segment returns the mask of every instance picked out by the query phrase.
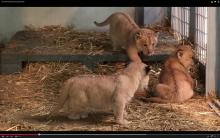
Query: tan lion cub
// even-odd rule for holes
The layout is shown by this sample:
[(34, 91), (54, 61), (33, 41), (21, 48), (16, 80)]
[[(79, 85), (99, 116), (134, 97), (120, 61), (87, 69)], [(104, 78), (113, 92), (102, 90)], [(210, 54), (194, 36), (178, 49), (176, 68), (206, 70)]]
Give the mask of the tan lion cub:
[(117, 123), (124, 125), (130, 123), (124, 119), (125, 114), (126, 116), (125, 106), (132, 98), (137, 89), (147, 89), (148, 85), (149, 77), (148, 73), (150, 70), (149, 66), (142, 63), (130, 63), (121, 73), (112, 75), (86, 75), (78, 76), (71, 78), (65, 82), (63, 87), (61, 90), (59, 102), (57, 106), (49, 115), (53, 115), (56, 113), (67, 103), (68, 107), (68, 119), (75, 119), (86, 118), (90, 112), (103, 111), (113, 111), (115, 118)]
[(126, 50), (130, 59), (133, 61), (136, 61), (141, 62), (141, 60), (138, 54), (138, 53), (142, 52), (146, 55), (150, 55), (154, 53), (154, 49), (158, 42), (158, 37), (159, 33), (155, 33), (154, 31), (149, 29), (139, 28), (138, 26), (129, 15), (128, 15), (124, 13), (118, 12), (109, 16), (106, 20), (101, 23), (94, 22), (96, 26), (104, 26), (109, 24), (110, 26), (110, 34), (112, 42), (113, 50), (117, 50), (121, 48)]
[(194, 89), (194, 81), (188, 72), (189, 67), (192, 66), (193, 62), (193, 58), (194, 54), (192, 49), (191, 46), (187, 45), (182, 45), (178, 47), (178, 48), (166, 61), (162, 70), (159, 77), (159, 83), (156, 87), (156, 92), (155, 90), (154, 95), (156, 97), (152, 97), (145, 99), (147, 101), (163, 103), (176, 102), (184, 102), (192, 97), (194, 94), (193, 87)]

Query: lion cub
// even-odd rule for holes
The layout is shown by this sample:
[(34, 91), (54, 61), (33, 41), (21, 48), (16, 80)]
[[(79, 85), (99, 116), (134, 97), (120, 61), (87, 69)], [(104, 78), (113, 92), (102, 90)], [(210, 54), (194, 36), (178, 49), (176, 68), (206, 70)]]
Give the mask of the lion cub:
[(126, 50), (130, 59), (133, 61), (136, 61), (141, 62), (141, 60), (138, 54), (138, 53), (142, 52), (146, 55), (150, 55), (154, 53), (154, 49), (158, 42), (158, 37), (159, 33), (155, 33), (154, 31), (149, 29), (139, 28), (138, 26), (129, 15), (128, 15), (124, 13), (118, 12), (109, 16), (106, 20), (101, 23), (94, 22), (96, 26), (104, 26), (109, 24), (110, 26), (110, 34), (113, 45), (113, 50), (117, 50), (121, 48)]
[(60, 100), (59, 98), (57, 107), (49, 115), (53, 115), (59, 111), (64, 105), (68, 105), (68, 119), (75, 119), (86, 118), (88, 115), (88, 113), (102, 111), (113, 111), (115, 118), (117, 123), (122, 124), (128, 124), (129, 122), (123, 118), (126, 115), (125, 106), (132, 98), (137, 89), (147, 89), (148, 85), (149, 77), (148, 73), (150, 70), (149, 66), (142, 63), (136, 62), (129, 64), (121, 73), (117, 73), (112, 75), (84, 75), (78, 76), (71, 78), (65, 82), (63, 87), (61, 90)]
[(155, 97), (153, 97), (145, 99), (147, 101), (158, 102), (162, 103), (175, 102), (183, 102), (191, 98), (194, 94), (193, 90), (194, 86), (194, 82), (189, 73), (188, 72), (189, 67), (193, 64), (193, 58), (194, 54), (192, 49), (191, 46), (187, 45), (183, 45), (178, 47), (177, 51), (167, 59), (161, 72), (159, 78), (159, 84), (156, 86), (156, 90), (154, 94)]

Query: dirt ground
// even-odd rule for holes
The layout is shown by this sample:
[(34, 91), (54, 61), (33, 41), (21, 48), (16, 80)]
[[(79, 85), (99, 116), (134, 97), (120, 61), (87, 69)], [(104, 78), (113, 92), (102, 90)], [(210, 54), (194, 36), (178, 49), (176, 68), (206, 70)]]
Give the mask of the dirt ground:
[[(168, 104), (146, 103), (134, 98), (127, 108), (128, 116), (128, 120), (133, 122), (126, 127), (114, 123), (114, 119), (112, 114), (101, 113), (99, 114), (91, 114), (87, 119), (75, 121), (68, 120), (65, 116), (59, 115), (51, 119), (47, 119), (47, 115), (55, 105), (61, 85), (67, 79), (78, 74), (89, 74), (93, 73), (98, 74), (111, 74), (126, 67), (124, 63), (116, 63), (99, 65), (97, 69), (93, 72), (92, 72), (82, 64), (70, 63), (29, 63), (24, 69), (22, 73), (7, 75), (0, 75), (0, 80), (1, 86), (0, 90), (1, 94), (0, 107), (0, 130), (17, 131), (25, 130), (26, 131), (78, 131), (146, 131), (220, 131), (220, 118), (208, 106), (203, 96), (198, 95), (184, 104)], [(151, 73), (151, 77), (150, 84), (152, 85), (156, 80), (157, 76), (155, 73)], [(157, 73), (159, 64), (154, 64), (153, 67)]]

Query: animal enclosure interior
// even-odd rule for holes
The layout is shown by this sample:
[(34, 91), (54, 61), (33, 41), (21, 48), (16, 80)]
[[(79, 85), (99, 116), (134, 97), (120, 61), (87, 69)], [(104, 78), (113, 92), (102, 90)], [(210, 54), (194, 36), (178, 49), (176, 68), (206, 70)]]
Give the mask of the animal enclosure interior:
[[(105, 31), (100, 31), (96, 28), (85, 30), (78, 29), (74, 24), (69, 25), (57, 24), (39, 26), (30, 24), (24, 24), (21, 29), (15, 31), (8, 41), (2, 43), (4, 46), (0, 47), (0, 72), (0, 121), (0, 131), (87, 131), (220, 131), (220, 119), (217, 111), (210, 107), (206, 94), (205, 71), (206, 67), (208, 35), (208, 7), (168, 7), (159, 9), (159, 13), (163, 15), (161, 19), (153, 20), (151, 24), (137, 23), (141, 28), (147, 28), (159, 33), (158, 42), (153, 55), (148, 56), (144, 55), (140, 55), (144, 63), (152, 66), (150, 74), (149, 87), (144, 96), (149, 98), (158, 82), (159, 75), (163, 67), (164, 60), (177, 49), (179, 45), (188, 44), (192, 46), (196, 55), (193, 67), (189, 71), (196, 84), (194, 97), (183, 103), (169, 103), (165, 104), (157, 103), (148, 103), (140, 100), (141, 96), (137, 94), (131, 101), (126, 108), (128, 115), (128, 120), (132, 122), (126, 126), (119, 125), (114, 122), (114, 117), (112, 113), (91, 113), (88, 118), (77, 120), (69, 120), (63, 113), (48, 119), (48, 115), (56, 104), (60, 89), (65, 81), (74, 76), (91, 74), (110, 75), (123, 70), (129, 62), (125, 50), (113, 51), (111, 39), (108, 26)], [(137, 8), (133, 12), (123, 11), (131, 16), (143, 14), (142, 21), (154, 18), (144, 13), (135, 13)], [(145, 10), (150, 11), (156, 11), (156, 8), (141, 7)], [(104, 19), (114, 12), (118, 12), (118, 10), (114, 10), (105, 15)], [(91, 21), (87, 21), (92, 23), (97, 19), (95, 18)], [(137, 17), (132, 17), (136, 23), (136, 18), (141, 19)], [(144, 10), (138, 10), (139, 12)]]

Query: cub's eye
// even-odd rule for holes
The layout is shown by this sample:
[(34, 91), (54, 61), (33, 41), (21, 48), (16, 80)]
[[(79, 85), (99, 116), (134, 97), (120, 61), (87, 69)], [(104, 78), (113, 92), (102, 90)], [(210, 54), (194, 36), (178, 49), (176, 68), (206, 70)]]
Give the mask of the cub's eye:
[(144, 44), (145, 47), (147, 47), (147, 44)]

